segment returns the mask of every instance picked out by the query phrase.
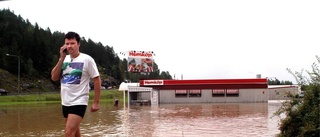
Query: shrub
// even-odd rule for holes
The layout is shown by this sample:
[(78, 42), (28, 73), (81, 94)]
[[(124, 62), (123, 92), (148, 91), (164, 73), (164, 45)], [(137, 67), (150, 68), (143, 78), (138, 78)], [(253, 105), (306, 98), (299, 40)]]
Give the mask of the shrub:
[[(281, 133), (277, 135), (280, 137), (319, 137), (320, 135), (319, 109), (320, 99), (319, 94), (320, 96), (320, 71), (318, 66), (315, 62), (312, 66), (312, 71), (306, 71), (310, 77), (303, 76), (302, 72), (298, 72), (292, 73), (292, 71), (288, 69), (289, 72), (294, 75), (298, 83), (302, 88), (305, 92), (302, 100), (293, 97), (292, 99), (285, 102), (282, 105), (279, 109), (275, 114), (278, 115), (284, 113), (286, 117), (283, 119), (281, 119), (281, 123), (279, 128)], [(319, 65), (320, 64), (320, 60), (318, 56), (316, 56)]]

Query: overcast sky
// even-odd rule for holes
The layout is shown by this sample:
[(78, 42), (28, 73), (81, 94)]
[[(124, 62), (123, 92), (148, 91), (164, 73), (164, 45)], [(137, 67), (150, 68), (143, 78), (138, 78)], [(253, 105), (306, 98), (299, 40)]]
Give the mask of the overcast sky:
[(78, 32), (81, 36), (114, 48), (121, 58), (127, 58), (118, 53), (132, 50), (155, 52), (154, 59), (161, 71), (167, 71), (177, 79), (190, 79), (255, 78), (258, 73), (263, 77), (275, 77), (280, 80), (288, 80), (295, 83), (295, 78), (285, 69), (288, 68), (294, 71), (311, 70), (312, 63), (316, 62), (315, 56), (320, 54), (320, 0), (195, 0), (78, 0), (10, 0), (0, 2), (0, 8), (7, 8), (33, 23), (37, 22), (40, 27), (45, 29), (49, 27), (53, 31), (67, 32), (72, 31)]

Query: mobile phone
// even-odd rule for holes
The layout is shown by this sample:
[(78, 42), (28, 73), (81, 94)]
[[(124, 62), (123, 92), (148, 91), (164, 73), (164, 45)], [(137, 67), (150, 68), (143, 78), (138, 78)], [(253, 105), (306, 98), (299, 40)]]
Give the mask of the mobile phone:
[(63, 51), (66, 55), (67, 53), (67, 49), (64, 49)]

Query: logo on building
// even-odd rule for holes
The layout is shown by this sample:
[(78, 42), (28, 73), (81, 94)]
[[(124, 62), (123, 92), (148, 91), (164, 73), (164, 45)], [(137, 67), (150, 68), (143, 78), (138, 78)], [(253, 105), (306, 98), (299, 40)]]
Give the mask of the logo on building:
[(164, 81), (162, 80), (144, 80), (144, 85), (164, 85)]

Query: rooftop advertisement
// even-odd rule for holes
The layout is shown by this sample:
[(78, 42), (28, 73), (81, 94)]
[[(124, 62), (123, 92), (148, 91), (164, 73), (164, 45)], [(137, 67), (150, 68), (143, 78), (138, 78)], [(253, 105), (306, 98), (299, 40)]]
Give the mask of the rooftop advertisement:
[(128, 60), (128, 71), (131, 72), (137, 73), (140, 72), (145, 72), (150, 73), (148, 72), (153, 72), (153, 52), (143, 51), (129, 51)]

